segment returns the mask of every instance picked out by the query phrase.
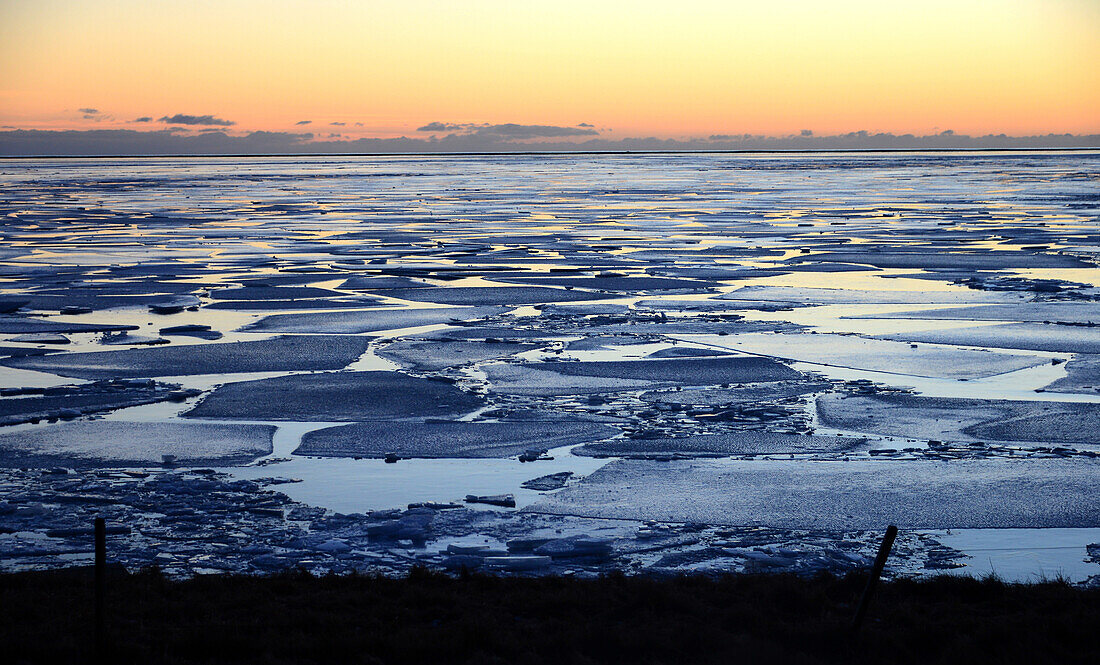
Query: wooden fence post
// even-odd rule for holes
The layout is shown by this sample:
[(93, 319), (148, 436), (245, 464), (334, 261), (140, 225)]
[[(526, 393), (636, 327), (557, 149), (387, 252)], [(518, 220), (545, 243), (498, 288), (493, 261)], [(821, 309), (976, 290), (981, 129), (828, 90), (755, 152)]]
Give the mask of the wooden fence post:
[(104, 518), (96, 517), (94, 523), (95, 561), (94, 566), (94, 637), (95, 659), (97, 663), (106, 663), (105, 605), (106, 569), (106, 530)]
[(863, 622), (869, 605), (898, 531), (896, 525), (889, 525), (884, 538), (881, 544), (870, 576), (868, 580), (850, 629), (850, 633), (854, 636), (859, 630)]

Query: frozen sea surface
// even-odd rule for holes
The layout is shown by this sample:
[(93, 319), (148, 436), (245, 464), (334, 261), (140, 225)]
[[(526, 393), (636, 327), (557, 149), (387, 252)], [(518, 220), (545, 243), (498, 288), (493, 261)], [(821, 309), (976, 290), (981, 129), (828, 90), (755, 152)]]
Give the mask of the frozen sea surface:
[[(15, 526), (0, 535), (4, 567), (51, 567), (81, 560), (83, 525), (96, 513), (142, 526), (116, 537), (116, 556), (130, 567), (156, 562), (175, 574), (291, 567), (399, 572), (411, 565), (507, 567), (548, 542), (547, 570), (846, 570), (863, 565), (889, 520), (904, 527), (893, 574), (930, 574), (945, 569), (1026, 579), (1060, 570), (1076, 581), (1100, 580), (1094, 480), (1099, 445), (1092, 433), (1100, 400), (1100, 152), (996, 153), (541, 155), (4, 160), (0, 165), (0, 513)], [(487, 543), (484, 553), (454, 560), (447, 546)]]

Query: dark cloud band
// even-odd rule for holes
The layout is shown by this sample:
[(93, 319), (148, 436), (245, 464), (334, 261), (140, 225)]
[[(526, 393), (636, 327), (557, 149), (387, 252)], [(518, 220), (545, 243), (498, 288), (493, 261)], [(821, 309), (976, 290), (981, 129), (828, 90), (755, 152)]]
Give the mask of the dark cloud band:
[(478, 136), (488, 138), (520, 140), (590, 136), (598, 135), (597, 131), (584, 123), (575, 127), (544, 125), (526, 125), (513, 123), (495, 124), (454, 123), (432, 122), (418, 128), (417, 132), (446, 133), (462, 136)]
[(181, 125), (208, 126), (217, 126), (226, 127), (235, 125), (235, 122), (219, 118), (212, 115), (198, 115), (176, 114), (171, 116), (163, 116), (158, 119), (158, 122)]
[(1100, 135), (1049, 134), (1038, 136), (1014, 137), (1003, 135), (970, 136), (948, 132), (923, 136), (860, 132), (828, 136), (801, 133), (783, 137), (748, 135), (714, 135), (708, 138), (685, 140), (642, 138), (569, 140), (570, 134), (558, 141), (538, 131), (453, 132), (441, 137), (339, 139), (307, 133), (275, 132), (253, 132), (236, 136), (214, 128), (205, 132), (190, 132), (177, 127), (154, 131), (120, 129), (55, 131), (18, 129), (0, 132), (0, 155), (9, 156), (211, 154), (306, 154), (510, 152), (525, 151), (724, 151), (878, 150), (1100, 148)]

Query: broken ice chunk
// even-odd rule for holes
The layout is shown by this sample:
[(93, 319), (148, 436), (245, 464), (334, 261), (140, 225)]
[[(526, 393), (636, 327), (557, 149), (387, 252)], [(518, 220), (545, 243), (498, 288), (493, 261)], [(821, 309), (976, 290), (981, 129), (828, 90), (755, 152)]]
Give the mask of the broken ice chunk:
[(516, 503), (513, 495), (509, 494), (503, 495), (489, 495), (485, 496), (467, 495), (464, 500), (468, 503), (478, 503), (498, 506), (512, 508), (516, 507)]

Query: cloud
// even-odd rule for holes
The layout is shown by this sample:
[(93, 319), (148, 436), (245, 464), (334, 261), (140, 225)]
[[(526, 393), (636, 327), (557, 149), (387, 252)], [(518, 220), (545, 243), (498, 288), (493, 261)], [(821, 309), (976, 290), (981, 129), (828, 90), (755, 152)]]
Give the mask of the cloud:
[[(345, 126), (346, 124), (345, 122), (341, 122), (336, 121), (328, 123), (333, 126)], [(356, 124), (361, 126), (361, 123), (356, 123)]]
[[(442, 136), (352, 139), (308, 133), (254, 132), (235, 137), (213, 126), (197, 132), (194, 128), (174, 127), (150, 131), (128, 129), (51, 131), (47, 130), (20, 130), (0, 131), (0, 156), (117, 155), (153, 155), (298, 154), (307, 153), (330, 154), (367, 153), (569, 151), (613, 152), (652, 151), (763, 151), (1001, 149), (1100, 148), (1100, 134), (1088, 135), (1054, 134), (1012, 137), (1001, 134), (980, 136), (938, 133), (922, 136), (908, 134), (872, 133), (865, 130), (829, 136), (792, 135), (777, 137), (745, 134), (681, 140), (644, 137), (613, 139), (567, 135), (557, 140), (538, 125), (484, 125)], [(526, 140), (532, 136), (543, 138), (539, 143)]]
[(199, 116), (184, 114), (176, 114), (171, 116), (163, 116), (158, 119), (159, 122), (182, 125), (219, 126), (225, 127), (235, 125), (235, 121), (230, 121), (218, 118), (212, 115), (203, 115)]
[(589, 123), (581, 122), (583, 123), (578, 123), (577, 127), (588, 128), (594, 128), (594, 125), (593, 125)]
[(553, 138), (579, 136), (594, 136), (599, 134), (596, 130), (589, 128), (540, 125), (524, 125), (508, 123), (479, 128), (475, 133), (480, 134), (518, 139), (541, 138)]
[(144, 116), (137, 118), (132, 122), (141, 123), (147, 123), (152, 122), (153, 118), (149, 116)]
[(808, 129), (804, 129), (800, 131), (800, 136), (805, 137), (812, 137), (813, 135), (813, 131)]
[(436, 122), (431, 122), (423, 126), (418, 127), (416, 131), (421, 132), (435, 132), (462, 131), (468, 129), (475, 125), (463, 124), (459, 124)]
[(92, 120), (98, 122), (105, 120), (110, 120), (111, 116), (107, 115), (97, 108), (86, 107), (77, 109), (82, 115), (83, 119), (88, 120)]
[(311, 124), (313, 120), (302, 120), (297, 122), (294, 124), (299, 126)]
[(449, 132), (453, 135), (477, 136), (489, 139), (522, 140), (545, 138), (556, 138), (590, 136), (595, 136), (599, 133), (590, 126), (579, 126), (574, 127), (543, 125), (525, 125), (513, 123), (490, 124), (432, 122), (418, 128), (417, 132), (429, 132), (436, 133)]

